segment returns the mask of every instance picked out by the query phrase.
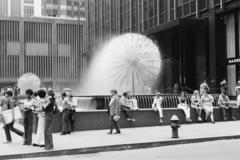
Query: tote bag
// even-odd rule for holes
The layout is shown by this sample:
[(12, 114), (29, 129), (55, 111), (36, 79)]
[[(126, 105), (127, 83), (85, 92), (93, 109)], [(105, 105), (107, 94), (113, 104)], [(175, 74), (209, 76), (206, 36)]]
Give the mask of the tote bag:
[(21, 119), (22, 119), (22, 114), (19, 107), (17, 105), (13, 110), (13, 117), (14, 121)]
[(9, 124), (13, 122), (13, 109), (7, 109), (9, 110), (2, 111), (3, 119), (5, 124)]

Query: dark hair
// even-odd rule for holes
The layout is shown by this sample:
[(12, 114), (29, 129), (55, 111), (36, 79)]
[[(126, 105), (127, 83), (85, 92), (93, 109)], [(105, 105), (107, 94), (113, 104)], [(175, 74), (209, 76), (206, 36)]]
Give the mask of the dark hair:
[(111, 93), (117, 94), (117, 90), (111, 90)]
[(125, 92), (124, 91), (123, 96), (127, 96), (128, 94), (129, 93)]
[(26, 95), (28, 95), (32, 96), (33, 94), (33, 90), (29, 89), (28, 88), (25, 92)]
[(72, 95), (68, 96), (71, 98), (74, 96)]
[(38, 92), (34, 92), (33, 94), (36, 98), (38, 96)]
[(42, 89), (41, 88), (38, 92), (38, 96), (41, 98), (47, 97), (46, 96), (46, 91)]
[(65, 92), (61, 94), (62, 97), (66, 97), (67, 96)]
[(6, 94), (11, 97), (13, 96), (13, 92), (11, 91), (7, 91)]
[(182, 93), (184, 97), (188, 97), (187, 96), (186, 92), (182, 91), (180, 94), (182, 97)]

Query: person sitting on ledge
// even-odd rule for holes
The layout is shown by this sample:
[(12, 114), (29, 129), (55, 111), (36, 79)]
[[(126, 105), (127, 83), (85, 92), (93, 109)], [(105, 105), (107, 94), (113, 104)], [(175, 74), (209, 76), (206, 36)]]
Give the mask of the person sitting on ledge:
[(157, 92), (155, 98), (154, 96), (154, 100), (152, 106), (152, 107), (154, 111), (158, 111), (159, 112), (160, 122), (161, 123), (163, 123), (163, 113), (161, 105), (162, 106), (163, 99), (160, 95), (160, 92)]
[(201, 103), (201, 99), (200, 94), (198, 90), (196, 90), (192, 93), (194, 94), (191, 96), (191, 107), (196, 110), (197, 116), (198, 114), (198, 119), (197, 119), (199, 122), (202, 121), (201, 115), (202, 111), (202, 107), (200, 101)]
[(183, 110), (184, 113), (186, 117), (186, 122), (190, 123), (191, 122), (190, 115), (190, 108), (187, 103), (187, 98), (186, 93), (182, 91), (178, 99), (179, 101), (178, 108), (182, 110)]
[(122, 97), (120, 99), (120, 104), (121, 108), (120, 106), (122, 112), (124, 113), (127, 119), (127, 121), (130, 121), (135, 122), (135, 118), (134, 120), (132, 113), (131, 112), (131, 106), (130, 102), (131, 103), (128, 98), (128, 92), (124, 92)]
[(206, 114), (205, 118), (206, 122), (208, 118), (210, 115), (211, 122), (214, 123), (213, 106), (214, 99), (213, 96), (209, 95), (207, 90), (205, 90), (204, 89), (203, 94), (201, 97), (201, 103)]
[(232, 120), (236, 120), (236, 118), (234, 116), (234, 111), (233, 106), (232, 108), (229, 104), (229, 97), (227, 96), (225, 91), (222, 91), (221, 94), (218, 99), (218, 104), (222, 111), (223, 119), (226, 120), (227, 120), (226, 113), (226, 111), (229, 111), (230, 115), (232, 119)]

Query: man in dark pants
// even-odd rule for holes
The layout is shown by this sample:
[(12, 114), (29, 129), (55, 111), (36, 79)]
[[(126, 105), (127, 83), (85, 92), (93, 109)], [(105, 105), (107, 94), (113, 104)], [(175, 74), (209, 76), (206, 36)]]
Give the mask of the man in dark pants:
[[(113, 129), (115, 128), (116, 130), (115, 134), (119, 134), (121, 133), (120, 130), (119, 124), (120, 112), (120, 100), (118, 96), (117, 95), (117, 90), (111, 90), (111, 94), (112, 96), (111, 100), (109, 104), (109, 111), (111, 124), (110, 127), (110, 132), (108, 132), (108, 134), (112, 134)], [(118, 116), (119, 118), (117, 118)]]
[[(2, 106), (2, 110), (4, 111), (9, 109), (13, 109), (16, 105), (16, 101), (14, 100), (12, 96), (13, 96), (13, 92), (10, 90), (8, 90), (5, 95), (7, 96), (3, 98), (1, 102), (0, 106)], [(5, 125), (4, 128), (4, 129), (7, 141), (4, 143), (11, 143), (12, 141), (11, 135), (10, 131), (11, 131), (22, 137), (23, 137), (24, 133), (21, 131), (15, 128), (14, 127), (14, 122)]]
[(52, 129), (52, 124), (54, 116), (54, 113), (57, 108), (56, 104), (55, 97), (54, 98), (55, 94), (54, 92), (51, 88), (48, 92), (49, 97), (48, 98), (48, 104), (46, 104), (44, 108), (45, 116), (45, 126), (44, 130), (45, 146), (45, 150), (53, 150), (53, 146)]
[(75, 109), (77, 106), (77, 104), (74, 100), (72, 95), (70, 95), (69, 98), (70, 107), (69, 110), (69, 118), (71, 127), (71, 131), (75, 130), (74, 129), (75, 116), (76, 110)]
[(28, 89), (27, 91), (26, 89), (26, 94), (27, 98), (24, 102), (23, 104), (24, 116), (23, 122), (24, 126), (24, 141), (23, 145), (31, 145), (32, 143), (32, 132), (33, 118), (33, 114), (32, 110), (34, 107), (34, 103), (36, 102), (32, 99), (33, 93), (34, 92), (30, 89)]
[(63, 109), (62, 116), (62, 130), (61, 135), (63, 135), (70, 134), (71, 132), (71, 128), (69, 116), (70, 108), (69, 97), (67, 97), (66, 93), (62, 93), (62, 101), (61, 105)]
[(124, 92), (123, 95), (120, 100), (121, 110), (125, 115), (127, 119), (127, 121), (130, 121), (135, 122), (135, 119), (134, 119), (132, 114), (130, 110), (131, 109), (128, 98), (128, 93), (126, 92)]
[(236, 120), (236, 118), (234, 116), (234, 111), (233, 107), (229, 105), (229, 98), (226, 94), (226, 92), (222, 91), (221, 94), (218, 99), (218, 104), (222, 111), (223, 119), (226, 120), (227, 120), (226, 113), (226, 111), (229, 111), (230, 115), (232, 120)]

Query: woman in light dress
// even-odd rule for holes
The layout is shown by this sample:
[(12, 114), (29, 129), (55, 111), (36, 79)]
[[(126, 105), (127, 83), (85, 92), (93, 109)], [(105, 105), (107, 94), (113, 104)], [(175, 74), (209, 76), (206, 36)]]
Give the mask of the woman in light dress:
[(38, 120), (38, 124), (36, 138), (33, 144), (33, 146), (44, 147), (45, 145), (44, 133), (45, 121), (45, 114), (43, 110), (43, 108), (46, 104), (48, 102), (46, 96), (46, 90), (44, 89), (40, 89), (37, 93), (37, 95), (35, 95), (35, 99), (36, 105), (37, 106), (35, 110), (37, 112)]
[(213, 105), (214, 99), (212, 95), (208, 94), (208, 92), (209, 91), (205, 90), (204, 89), (203, 94), (201, 97), (201, 103), (204, 110), (206, 114), (205, 118), (206, 122), (209, 116), (210, 118), (212, 123), (214, 123), (213, 107)]

